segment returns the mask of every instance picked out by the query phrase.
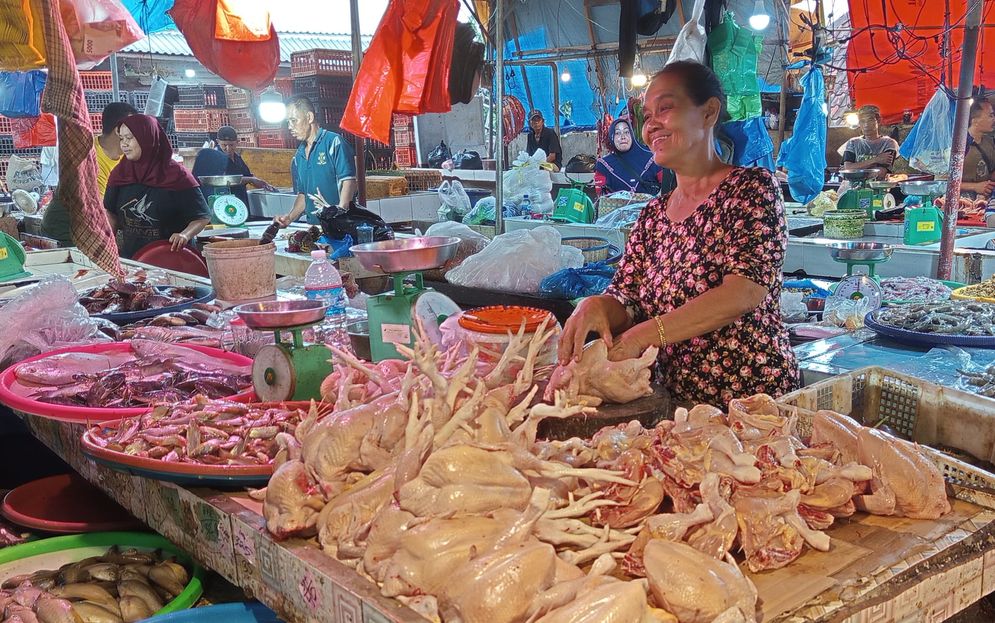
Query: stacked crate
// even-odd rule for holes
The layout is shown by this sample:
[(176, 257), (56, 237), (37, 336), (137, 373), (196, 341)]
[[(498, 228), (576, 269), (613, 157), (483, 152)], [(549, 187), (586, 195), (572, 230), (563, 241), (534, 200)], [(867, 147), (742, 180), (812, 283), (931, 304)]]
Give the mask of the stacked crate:
[(392, 135), (395, 147), (395, 162), (398, 169), (418, 167), (418, 155), (415, 148), (413, 119), (411, 115), (394, 114), (392, 122)]
[(250, 91), (229, 85), (225, 87), (225, 93), (228, 110), (229, 123), (236, 131), (238, 135), (238, 144), (243, 147), (255, 147), (257, 143), (256, 129), (257, 125), (252, 105), (252, 95)]
[(173, 108), (173, 121), (176, 134), (175, 147), (198, 147), (216, 138), (216, 132), (221, 126), (229, 124), (226, 96), (226, 87), (218, 85), (187, 85), (177, 87), (178, 99)]
[(321, 127), (341, 134), (339, 126), (352, 86), (352, 52), (337, 50), (315, 49), (291, 54), (291, 69), (293, 96), (307, 96), (315, 106), (317, 123)]

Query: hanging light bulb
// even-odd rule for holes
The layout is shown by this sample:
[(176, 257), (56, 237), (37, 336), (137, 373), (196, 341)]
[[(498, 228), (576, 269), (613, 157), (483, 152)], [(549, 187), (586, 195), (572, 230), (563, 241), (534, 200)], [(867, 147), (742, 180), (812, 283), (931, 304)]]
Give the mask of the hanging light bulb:
[(630, 78), (630, 83), (633, 88), (644, 88), (648, 82), (648, 77), (642, 69), (640, 57), (637, 53), (633, 67), (633, 72)]
[(844, 114), (844, 122), (847, 127), (851, 129), (855, 129), (859, 127), (859, 117), (857, 111), (849, 111)]
[(560, 75), (560, 80), (565, 83), (570, 81), (572, 77), (568, 69), (564, 69)]
[(193, 69), (186, 69), (184, 72), (185, 77), (189, 79), (191, 79), (195, 77), (197, 72)]
[(259, 101), (258, 110), (261, 120), (267, 123), (280, 123), (286, 119), (286, 106), (284, 102), (283, 97), (273, 86), (269, 86), (260, 96)]
[(753, 30), (758, 31), (764, 30), (769, 26), (771, 19), (765, 8), (762, 0), (757, 0), (754, 10), (748, 21), (749, 25)]

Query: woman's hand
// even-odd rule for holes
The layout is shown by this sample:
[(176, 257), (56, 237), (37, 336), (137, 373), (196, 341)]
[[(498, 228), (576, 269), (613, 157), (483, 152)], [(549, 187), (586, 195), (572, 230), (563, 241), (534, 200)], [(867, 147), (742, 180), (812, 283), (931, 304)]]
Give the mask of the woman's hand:
[(566, 364), (572, 359), (579, 361), (588, 335), (591, 331), (599, 334), (609, 348), (613, 346), (613, 338), (611, 328), (611, 320), (608, 307), (609, 301), (619, 307), (618, 302), (609, 297), (601, 296), (595, 296), (584, 299), (564, 325), (564, 329), (559, 341), (558, 353), (559, 363)]
[(184, 247), (188, 244), (190, 240), (188, 236), (184, 233), (180, 232), (181, 233), (176, 233), (170, 236), (169, 241), (171, 244), (171, 251), (177, 251)]
[(273, 218), (273, 223), (277, 224), (281, 229), (289, 226), (294, 220), (291, 215), (287, 215), (277, 216)]
[(637, 358), (643, 355), (647, 348), (659, 345), (659, 335), (655, 319), (647, 321), (634, 326), (615, 339), (609, 350), (608, 357), (610, 361), (622, 361)]

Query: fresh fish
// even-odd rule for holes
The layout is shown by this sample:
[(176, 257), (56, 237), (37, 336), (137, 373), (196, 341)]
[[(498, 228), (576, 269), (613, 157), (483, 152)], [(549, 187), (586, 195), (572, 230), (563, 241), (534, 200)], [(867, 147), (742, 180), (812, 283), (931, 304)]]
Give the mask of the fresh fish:
[(114, 563), (102, 562), (84, 567), (83, 571), (87, 574), (88, 578), (93, 580), (114, 582), (118, 580), (120, 576), (120, 565)]
[(193, 371), (232, 374), (246, 374), (251, 373), (251, 365), (241, 365), (217, 359), (186, 347), (158, 341), (138, 339), (133, 339), (131, 343), (133, 351), (141, 357), (165, 357), (171, 359), (174, 365), (183, 369)]
[(40, 623), (84, 623), (77, 613), (74, 611), (70, 602), (66, 600), (57, 598), (43, 598), (38, 601), (35, 609), (35, 613)]
[(122, 620), (127, 623), (131, 623), (143, 620), (152, 616), (154, 612), (142, 598), (131, 595), (126, 595), (119, 600), (121, 615)]
[(123, 620), (119, 613), (120, 609), (117, 607), (118, 613), (113, 612), (99, 604), (88, 601), (80, 601), (72, 604), (72, 608), (76, 614), (83, 623), (122, 623)]
[(151, 567), (148, 576), (150, 580), (174, 597), (182, 593), (189, 581), (189, 576), (186, 570), (183, 566), (171, 561), (164, 561)]
[(112, 612), (117, 616), (121, 614), (117, 599), (107, 590), (99, 585), (92, 583), (78, 583), (62, 586), (58, 586), (50, 590), (49, 593), (57, 597), (72, 600), (82, 600), (91, 602), (101, 606)]
[(135, 580), (124, 580), (118, 583), (118, 589), (119, 597), (129, 596), (135, 596), (144, 600), (150, 609), (154, 612), (160, 610), (163, 606), (163, 602), (151, 587), (147, 583)]
[(76, 381), (79, 375), (96, 374), (114, 367), (122, 362), (106, 355), (90, 353), (64, 353), (21, 364), (15, 368), (15, 375), (19, 381), (33, 384), (51, 386), (58, 386), (70, 384)]

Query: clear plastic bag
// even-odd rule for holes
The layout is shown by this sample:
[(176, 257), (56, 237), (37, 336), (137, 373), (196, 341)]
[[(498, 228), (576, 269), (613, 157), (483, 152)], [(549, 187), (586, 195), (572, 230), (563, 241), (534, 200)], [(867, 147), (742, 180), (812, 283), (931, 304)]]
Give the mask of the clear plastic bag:
[(637, 220), (647, 203), (643, 202), (615, 210), (597, 219), (596, 225), (615, 229), (619, 229), (633, 225)]
[(781, 291), (780, 298), (781, 317), (784, 323), (800, 323), (808, 320), (808, 309), (803, 300), (804, 296), (801, 292)]
[(444, 273), (460, 265), (468, 258), (482, 251), (489, 243), (489, 239), (462, 223), (448, 221), (433, 224), (427, 229), (426, 236), (443, 236), (456, 237), (460, 239), (460, 243), (454, 256), (440, 268), (425, 272), (425, 278), (431, 280), (444, 280)]
[(703, 63), (705, 62), (705, 51), (707, 43), (707, 36), (702, 22), (705, 0), (695, 0), (690, 19), (684, 25), (678, 35), (667, 61), (667, 64), (678, 61), (687, 60)]
[(141, 39), (145, 36), (127, 9), (117, 0), (63, 0), (59, 5), (78, 69), (91, 69), (99, 64), (111, 54)]
[(541, 226), (531, 230), (517, 230), (496, 236), (481, 252), (468, 258), (459, 266), (447, 272), (445, 276), (449, 282), (460, 286), (525, 293), (537, 293), (542, 280), (561, 269), (561, 235), (551, 226)]
[(446, 220), (462, 220), (471, 210), (471, 202), (461, 182), (457, 180), (454, 181), (446, 180), (439, 186), (438, 193), (441, 203), (440, 214), (444, 211), (448, 213)]
[(101, 331), (104, 321), (92, 318), (78, 302), (77, 293), (70, 280), (61, 274), (45, 278), (0, 308), (5, 319), (4, 329), (0, 335), (0, 369), (29, 357), (69, 345), (111, 341), (110, 337)]
[(946, 175), (949, 171), (950, 156), (953, 137), (953, 124), (954, 108), (948, 95), (943, 89), (939, 89), (926, 106), (922, 114), (900, 147), (899, 154), (907, 160), (912, 168), (935, 175)]
[(561, 269), (578, 269), (585, 265), (585, 259), (582, 250), (576, 247), (568, 245), (561, 245), (560, 250), (560, 265)]
[(532, 205), (532, 212), (540, 214), (553, 214), (554, 204), (551, 194), (553, 186), (549, 171), (543, 169), (539, 166), (546, 161), (546, 154), (542, 149), (538, 149), (531, 157), (525, 151), (519, 152), (518, 156), (512, 164), (512, 168), (505, 172), (503, 176), (503, 202), (519, 205), (527, 194)]

